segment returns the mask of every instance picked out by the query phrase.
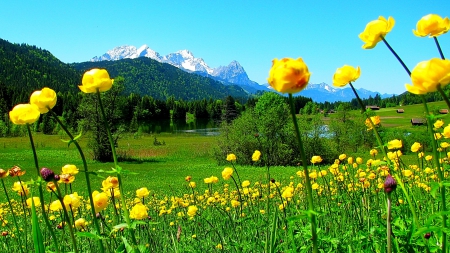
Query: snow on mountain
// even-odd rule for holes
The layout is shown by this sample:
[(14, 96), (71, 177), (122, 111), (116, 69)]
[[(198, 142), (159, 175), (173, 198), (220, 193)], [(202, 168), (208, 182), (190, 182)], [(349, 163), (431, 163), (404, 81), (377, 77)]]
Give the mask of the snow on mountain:
[(202, 58), (195, 58), (193, 54), (190, 51), (186, 50), (181, 50), (174, 53), (169, 54), (163, 57), (161, 61), (165, 62), (182, 69), (194, 72), (206, 72), (207, 74), (211, 74), (214, 70), (208, 66), (204, 61)]
[(125, 45), (123, 46), (116, 47), (111, 50), (107, 51), (106, 53), (101, 56), (97, 56), (91, 59), (90, 62), (103, 61), (113, 61), (123, 59), (134, 59), (140, 57), (146, 57), (151, 58), (160, 62), (162, 58), (158, 53), (151, 49), (146, 45), (141, 46), (138, 50), (135, 46), (129, 46)]

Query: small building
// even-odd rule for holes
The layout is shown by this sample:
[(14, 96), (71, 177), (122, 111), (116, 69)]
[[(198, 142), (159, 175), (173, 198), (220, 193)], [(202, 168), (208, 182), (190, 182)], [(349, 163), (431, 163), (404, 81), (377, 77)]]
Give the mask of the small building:
[(379, 106), (373, 105), (369, 105), (367, 106), (366, 107), (366, 111), (368, 109), (375, 110), (379, 110), (380, 109)]
[(426, 120), (422, 118), (412, 118), (411, 120), (411, 124), (414, 126), (423, 125), (426, 123)]
[(448, 114), (449, 112), (449, 110), (447, 109), (439, 109), (439, 113), (442, 114)]
[(404, 113), (404, 109), (397, 109), (397, 111), (396, 109), (397, 113)]

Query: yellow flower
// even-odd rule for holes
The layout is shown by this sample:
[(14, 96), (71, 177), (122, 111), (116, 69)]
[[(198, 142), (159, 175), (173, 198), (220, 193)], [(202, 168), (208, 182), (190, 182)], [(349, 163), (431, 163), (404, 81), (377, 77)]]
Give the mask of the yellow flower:
[(258, 150), (255, 150), (252, 156), (252, 161), (255, 162), (259, 161), (261, 154), (262, 153)]
[(86, 225), (86, 220), (84, 218), (80, 218), (75, 221), (75, 226), (76, 228), (82, 230), (80, 229), (85, 229)]
[(220, 250), (224, 249), (223, 248), (222, 243), (221, 245), (220, 243), (216, 245), (216, 248)]
[(61, 174), (60, 177), (59, 182), (62, 183), (68, 184), (72, 183), (75, 179), (75, 176), (74, 176), (70, 174)]
[(316, 171), (313, 171), (309, 173), (309, 177), (312, 179), (316, 179), (317, 177), (318, 176)]
[(139, 198), (143, 198), (149, 196), (149, 192), (147, 188), (146, 187), (142, 187), (144, 188), (141, 188), (137, 190), (136, 191), (136, 196)]
[(443, 121), (439, 119), (440, 120), (437, 120), (434, 124), (434, 128), (437, 128), (435, 129), (441, 128), (444, 124), (444, 122)]
[(360, 76), (360, 67), (355, 68), (351, 66), (345, 65), (342, 67), (337, 69), (333, 77), (333, 85), (337, 87), (343, 87), (347, 85), (349, 83), (357, 80)]
[(68, 164), (62, 167), (62, 174), (66, 174), (75, 175), (79, 173), (79, 169), (74, 165)]
[(113, 79), (110, 79), (110, 77), (108, 73), (105, 69), (93, 69), (84, 73), (82, 80), (82, 85), (78, 86), (82, 92), (87, 93), (94, 93), (98, 91), (101, 92), (107, 91), (111, 88), (113, 83)]
[(92, 193), (95, 210), (96, 214), (97, 213), (101, 211), (107, 207), (108, 203), (108, 197), (106, 193), (104, 192), (99, 193), (98, 191), (95, 191)]
[(133, 207), (130, 212), (130, 218), (133, 219), (141, 220), (148, 217), (147, 207), (141, 203), (139, 203), (134, 206)]
[(418, 152), (421, 148), (422, 147), (420, 143), (416, 142), (411, 146), (411, 151), (414, 152)]
[(440, 142), (440, 147), (444, 149), (448, 148), (450, 145), (448, 142), (442, 142), (441, 144)]
[(239, 206), (240, 204), (240, 202), (236, 200), (231, 200), (230, 202), (232, 207), (236, 207), (235, 208)]
[(413, 172), (410, 170), (403, 170), (402, 172), (403, 176), (407, 177), (411, 177), (409, 176), (413, 175)]
[(450, 21), (448, 17), (444, 18), (436, 14), (428, 14), (420, 19), (417, 23), (416, 28), (417, 26), (417, 30), (413, 30), (414, 35), (418, 36), (419, 37), (426, 37), (424, 36), (435, 37), (444, 34), (448, 32), (450, 28)]
[(77, 193), (75, 192), (72, 194), (64, 196), (63, 201), (65, 206), (67, 210), (70, 210), (75, 211), (80, 205), (81, 204), (80, 199)]
[(286, 187), (286, 189), (284, 190), (282, 194), (282, 198), (292, 198), (293, 196), (294, 188), (290, 187)]
[(370, 155), (372, 156), (376, 156), (378, 153), (379, 152), (375, 149), (371, 149), (370, 151)]
[(28, 198), (26, 201), (28, 208), (31, 208), (32, 204), (32, 200), (34, 203), (34, 205), (35, 207), (40, 205), (41, 204), (40, 199), (39, 197), (35, 197), (31, 198)]
[(383, 16), (379, 16), (378, 20), (374, 20), (370, 22), (366, 25), (365, 29), (360, 35), (359, 33), (359, 37), (365, 44), (361, 47), (364, 49), (371, 49), (375, 47), (378, 42), (382, 40), (382, 37), (384, 37), (391, 31), (395, 24), (395, 20), (391, 17), (389, 17), (387, 21)]
[(402, 141), (397, 139), (395, 139), (389, 142), (388, 143), (388, 149), (400, 149), (402, 146)]
[(431, 161), (433, 157), (434, 156), (428, 155), (426, 156), (425, 157), (426, 162), (427, 161)]
[(40, 90), (33, 92), (30, 98), (30, 104), (36, 105), (38, 108), (41, 114), (42, 114), (46, 113), (56, 105), (57, 100), (57, 96), (55, 91), (49, 88), (45, 87), (41, 90)]
[(244, 188), (249, 186), (250, 185), (250, 181), (248, 180), (246, 180), (242, 182), (242, 187)]
[(46, 189), (50, 192), (56, 192), (57, 188), (56, 190), (56, 186), (54, 182), (48, 182), (47, 185)]
[(339, 160), (341, 160), (341, 161), (347, 158), (346, 154), (342, 154), (340, 155), (339, 156)]
[(231, 175), (232, 177), (233, 172), (233, 168), (229, 167), (226, 167), (222, 172), (222, 176), (224, 180), (226, 180), (230, 179)]
[(50, 205), (50, 210), (55, 212), (59, 211), (63, 209), (62, 206), (61, 202), (58, 200), (53, 201)]
[(310, 74), (307, 66), (301, 57), (296, 60), (291, 58), (284, 58), (280, 60), (275, 59), (271, 62), (273, 63), (269, 73), (268, 83), (277, 91), (283, 93), (295, 93), (299, 92), (305, 88), (308, 83), (310, 78)]
[(363, 163), (363, 159), (361, 157), (357, 157), (356, 159), (356, 163), (360, 165), (361, 164)]
[(195, 188), (196, 187), (196, 183), (192, 181), (193, 182), (189, 182), (189, 187), (191, 188)]
[(372, 130), (373, 126), (372, 128), (372, 122), (374, 126), (376, 126), (380, 124), (380, 117), (378, 116), (373, 116), (369, 118), (371, 119), (369, 121), (368, 117), (365, 121), (365, 125), (367, 126), (367, 131)]
[(442, 133), (442, 135), (446, 138), (450, 138), (450, 125), (449, 125), (445, 127)]
[(412, 85), (408, 84), (405, 85), (406, 89), (411, 93), (419, 95), (437, 91), (438, 84), (443, 87), (450, 83), (450, 60), (444, 60), (437, 58), (433, 58), (433, 59), (426, 61), (419, 62), (411, 72), (411, 77)]
[(311, 158), (311, 162), (312, 164), (321, 163), (323, 159), (319, 156), (314, 156)]
[(319, 188), (319, 184), (315, 183), (312, 184), (312, 189), (315, 190)]
[(23, 182), (19, 181), (18, 181), (14, 183), (12, 190), (18, 193), (19, 195), (24, 196), (28, 195), (29, 194), (29, 190), (27, 184)]
[(105, 191), (106, 191), (112, 188), (117, 188), (119, 186), (119, 182), (117, 177), (113, 177), (109, 176), (104, 180), (102, 182), (102, 190)]
[(347, 163), (351, 165), (352, 163), (353, 165), (354, 159), (353, 161), (353, 157), (349, 157), (347, 160)]
[(187, 215), (190, 217), (194, 217), (196, 214), (198, 210), (198, 209), (194, 204), (193, 206), (189, 206), (188, 208)]
[(36, 105), (26, 104), (18, 104), (9, 112), (9, 116), (12, 123), (19, 125), (31, 124), (35, 122), (39, 119), (40, 115), (40, 111)]
[(9, 171), (8, 170), (0, 169), (0, 178), (4, 178), (8, 177), (9, 173)]
[(230, 162), (235, 161), (236, 161), (236, 157), (235, 154), (228, 154), (226, 160)]

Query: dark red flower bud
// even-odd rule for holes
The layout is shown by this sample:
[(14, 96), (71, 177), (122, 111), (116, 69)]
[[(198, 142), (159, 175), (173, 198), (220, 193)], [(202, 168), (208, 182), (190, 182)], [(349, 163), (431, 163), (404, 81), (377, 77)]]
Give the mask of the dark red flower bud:
[(426, 233), (424, 236), (425, 239), (429, 239), (431, 237), (431, 233)]
[(40, 170), (40, 173), (43, 179), (48, 182), (56, 180), (55, 179), (55, 175), (53, 171), (51, 169), (47, 168), (46, 169), (45, 167)]
[(390, 175), (388, 175), (385, 180), (384, 185), (384, 189), (386, 193), (390, 193), (396, 189), (397, 185), (397, 183), (394, 178)]

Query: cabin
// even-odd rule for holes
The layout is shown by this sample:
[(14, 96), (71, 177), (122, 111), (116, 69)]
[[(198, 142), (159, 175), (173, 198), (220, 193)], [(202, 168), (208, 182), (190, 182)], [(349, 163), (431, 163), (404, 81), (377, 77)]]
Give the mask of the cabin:
[(366, 105), (366, 110), (369, 109), (374, 110), (378, 110), (381, 108), (379, 106), (373, 105), (369, 105), (367, 107)]
[(399, 113), (404, 113), (404, 109), (397, 109), (396, 112)]
[(449, 110), (447, 109), (439, 109), (439, 113), (442, 114), (448, 114), (449, 112)]
[(426, 122), (426, 120), (422, 118), (412, 118), (411, 120), (411, 124), (414, 126), (424, 125)]

